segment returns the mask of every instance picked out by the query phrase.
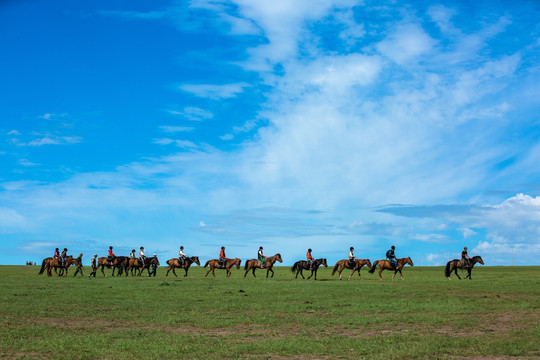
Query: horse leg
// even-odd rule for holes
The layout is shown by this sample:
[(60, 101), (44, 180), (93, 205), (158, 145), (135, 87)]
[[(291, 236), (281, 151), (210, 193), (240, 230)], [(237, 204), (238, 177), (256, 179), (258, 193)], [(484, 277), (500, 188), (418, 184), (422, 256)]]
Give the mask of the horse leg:
[(348, 280), (351, 280), (352, 275), (355, 273), (356, 269), (353, 269), (353, 270), (350, 275), (349, 274)]
[(188, 269), (190, 268), (184, 268), (185, 272), (184, 278), (185, 277), (187, 277), (188, 273)]
[(314, 274), (314, 271), (312, 268), (311, 273), (311, 275), (306, 279), (310, 279)]
[(104, 266), (102, 263), (101, 267), (101, 271), (104, 277), (106, 277), (106, 274), (104, 272)]
[(379, 273), (378, 271), (379, 279), (382, 281), (383, 280), (381, 274), (384, 269), (381, 267), (379, 267)]
[(206, 278), (208, 274), (212, 269), (211, 265), (210, 267), (205, 275)]
[(231, 273), (230, 269), (228, 268), (226, 268), (227, 273), (226, 277), (230, 277)]
[(457, 270), (458, 269), (457, 266), (454, 270), (455, 274), (458, 278), (459, 279), (461, 280), (461, 278), (458, 273)]
[(401, 279), (401, 280), (405, 280), (404, 279), (402, 275), (402, 271), (400, 269), (399, 271)]

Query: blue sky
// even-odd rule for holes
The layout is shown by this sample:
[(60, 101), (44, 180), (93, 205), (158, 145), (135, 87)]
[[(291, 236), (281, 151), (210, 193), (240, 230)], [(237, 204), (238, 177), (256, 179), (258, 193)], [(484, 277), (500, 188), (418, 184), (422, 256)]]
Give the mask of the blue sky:
[(51, 256), (55, 247), (66, 247), (74, 254), (84, 252), (87, 264), (92, 254), (104, 255), (111, 244), (120, 256), (141, 246), (165, 260), (176, 255), (181, 244), (188, 254), (214, 259), (223, 245), (229, 257), (253, 258), (261, 245), (269, 256), (281, 252), (286, 265), (304, 257), (307, 248), (332, 263), (345, 257), (351, 245), (359, 258), (381, 259), (392, 244), (398, 257), (411, 256), (417, 265), (442, 265), (459, 256), (463, 245), (492, 265), (540, 265), (540, 6), (537, 1), (417, 2), (324, 0), (146, 1), (27, 1), (0, 2), (0, 264), (18, 264)]

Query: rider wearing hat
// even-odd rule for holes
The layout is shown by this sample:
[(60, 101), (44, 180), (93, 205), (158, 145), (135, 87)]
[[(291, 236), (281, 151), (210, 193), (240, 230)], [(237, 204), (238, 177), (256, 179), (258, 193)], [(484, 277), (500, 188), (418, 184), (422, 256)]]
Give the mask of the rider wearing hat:
[(144, 266), (144, 264), (147, 257), (146, 256), (144, 252), (144, 247), (141, 246), (140, 249), (139, 256), (139, 260), (141, 261), (143, 268)]
[(184, 247), (182, 246), (180, 246), (179, 255), (179, 260), (182, 268), (183, 266), (184, 268), (184, 264), (185, 260), (187, 257), (184, 252), (183, 253)]
[(116, 256), (113, 252), (113, 246), (110, 246), (108, 251), (108, 255), (107, 260), (110, 264), (112, 267), (113, 265), (114, 258), (116, 258)]
[(312, 270), (312, 266), (315, 259), (314, 258), (311, 254), (312, 250), (313, 249), (308, 249), (306, 256), (307, 258), (309, 269), (310, 270)]
[(356, 259), (353, 253), (354, 249), (353, 247), (350, 247), (350, 251), (348, 255), (349, 264), (352, 268), (353, 267)]
[(263, 253), (263, 248), (261, 245), (258, 251), (258, 259), (261, 263), (261, 268), (264, 268), (264, 265), (266, 257)]
[(470, 265), (470, 258), (467, 251), (467, 247), (464, 247), (464, 249), (461, 254), (461, 259), (462, 265), (464, 268), (468, 268)]
[(65, 266), (66, 259), (67, 257), (67, 253), (68, 249), (66, 248), (65, 247), (60, 256), (60, 258), (61, 266)]
[(223, 245), (220, 250), (219, 261), (220, 266), (224, 267), (226, 263), (225, 247)]
[(398, 270), (398, 265), (396, 257), (394, 252), (395, 248), (396, 247), (392, 245), (390, 251), (389, 249), (386, 253), (386, 258), (394, 265), (396, 270)]

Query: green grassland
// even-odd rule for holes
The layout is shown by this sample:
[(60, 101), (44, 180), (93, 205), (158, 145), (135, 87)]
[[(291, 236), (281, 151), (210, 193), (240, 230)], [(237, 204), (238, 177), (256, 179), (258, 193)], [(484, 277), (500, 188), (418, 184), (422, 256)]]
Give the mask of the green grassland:
[(226, 279), (224, 270), (216, 270), (216, 277), (204, 277), (206, 270), (201, 267), (190, 268), (189, 277), (165, 276), (166, 268), (160, 267), (157, 277), (105, 277), (88, 278), (89, 268), (85, 266), (85, 276), (73, 278), (73, 267), (68, 278), (38, 276), (38, 266), (0, 266), (0, 306), (1, 316), (0, 358), (125, 359), (208, 359), (254, 358), (259, 359), (498, 359), (540, 359), (540, 267), (475, 267), (472, 280), (445, 279), (442, 267), (406, 267), (403, 272), (405, 280), (391, 280), (391, 272), (384, 271), (382, 283), (375, 274), (362, 270), (362, 281), (356, 276), (351, 280), (339, 280), (330, 267), (319, 270), (318, 281), (295, 279), (289, 267), (277, 267), (274, 278), (265, 278), (263, 271), (257, 270), (258, 277), (243, 277), (245, 271), (234, 269), (231, 277)]

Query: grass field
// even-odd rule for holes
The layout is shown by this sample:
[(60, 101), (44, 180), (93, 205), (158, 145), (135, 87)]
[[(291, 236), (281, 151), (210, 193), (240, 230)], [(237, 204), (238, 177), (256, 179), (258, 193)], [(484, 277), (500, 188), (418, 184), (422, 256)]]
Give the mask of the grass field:
[(0, 301), (1, 321), (0, 358), (123, 359), (205, 359), (209, 358), (300, 359), (510, 359), (540, 359), (540, 267), (475, 267), (472, 280), (446, 280), (441, 267), (405, 267), (403, 280), (390, 281), (391, 273), (384, 271), (382, 280), (362, 269), (363, 280), (338, 280), (330, 268), (319, 270), (319, 280), (295, 280), (288, 267), (277, 267), (274, 279), (266, 279), (259, 269), (257, 278), (243, 276), (245, 271), (234, 269), (231, 277), (226, 279), (224, 270), (216, 270), (216, 278), (204, 277), (205, 269), (198, 267), (190, 268), (189, 278), (165, 276), (166, 269), (160, 268), (156, 278), (140, 277), (71, 277), (65, 278), (38, 276), (38, 266), (0, 266)]

